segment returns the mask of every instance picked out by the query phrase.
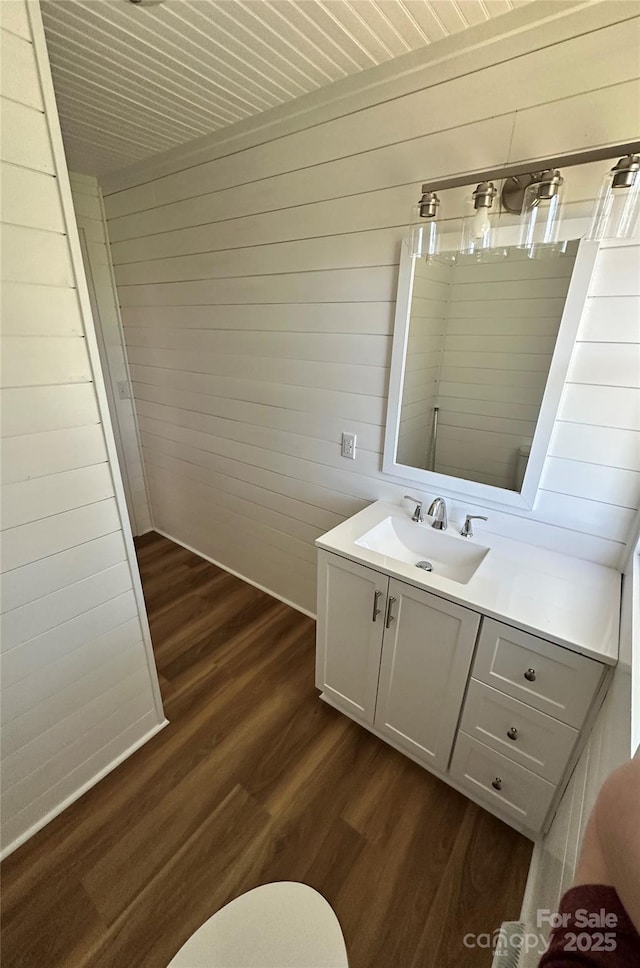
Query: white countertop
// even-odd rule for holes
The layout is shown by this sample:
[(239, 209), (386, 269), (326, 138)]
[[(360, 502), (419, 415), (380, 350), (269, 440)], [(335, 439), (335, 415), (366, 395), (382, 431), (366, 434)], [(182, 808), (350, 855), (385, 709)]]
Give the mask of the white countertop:
[[(618, 656), (621, 574), (616, 570), (491, 533), (487, 526), (478, 527), (475, 536), (458, 540), (490, 547), (490, 551), (468, 583), (462, 584), (355, 544), (356, 540), (387, 517), (397, 517), (411, 520), (411, 510), (385, 502), (376, 502), (317, 539), (316, 546), (360, 563), (413, 585), (608, 664), (615, 666)], [(456, 536), (460, 527), (450, 523), (446, 534)], [(423, 524), (414, 523), (416, 528), (430, 528), (427, 518)]]

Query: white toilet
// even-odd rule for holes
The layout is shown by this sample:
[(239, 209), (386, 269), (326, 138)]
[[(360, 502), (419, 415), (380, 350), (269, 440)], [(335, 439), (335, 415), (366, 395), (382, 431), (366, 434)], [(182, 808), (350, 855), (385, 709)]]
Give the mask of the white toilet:
[(258, 887), (233, 900), (204, 923), (183, 946), (169, 964), (168, 968), (348, 968), (346, 948), (339, 922), (329, 903), (316, 891), (305, 884), (294, 882), (277, 882)]

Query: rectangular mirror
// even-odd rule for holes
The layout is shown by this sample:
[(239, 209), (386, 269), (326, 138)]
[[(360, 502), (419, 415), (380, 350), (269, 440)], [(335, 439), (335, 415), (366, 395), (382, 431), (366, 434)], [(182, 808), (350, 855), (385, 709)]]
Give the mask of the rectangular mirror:
[(530, 259), (526, 251), (514, 245), (502, 247), (487, 261), (478, 262), (474, 257), (444, 252), (428, 260), (412, 256), (403, 242), (393, 352), (384, 464), (385, 471), (419, 483), (502, 504), (532, 507), (589, 283), (597, 245), (574, 239), (542, 258)]

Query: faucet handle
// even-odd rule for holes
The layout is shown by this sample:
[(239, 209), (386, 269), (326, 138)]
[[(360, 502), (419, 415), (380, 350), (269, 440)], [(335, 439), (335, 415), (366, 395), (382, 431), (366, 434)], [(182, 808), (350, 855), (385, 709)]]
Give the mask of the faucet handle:
[(414, 513), (413, 512), (412, 520), (421, 523), (424, 521), (423, 506), (424, 500), (416, 498), (410, 495), (405, 495), (404, 498), (411, 501), (415, 502), (416, 506)]
[(473, 531), (471, 523), (472, 520), (480, 520), (487, 521), (489, 517), (480, 515), (471, 515), (467, 514), (465, 519), (465, 523), (460, 531), (460, 535), (464, 537), (473, 537)]

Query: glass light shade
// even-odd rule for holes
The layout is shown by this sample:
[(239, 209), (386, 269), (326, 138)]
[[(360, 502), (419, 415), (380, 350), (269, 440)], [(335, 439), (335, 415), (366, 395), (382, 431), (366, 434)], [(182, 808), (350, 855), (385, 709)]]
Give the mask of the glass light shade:
[[(607, 239), (624, 239), (633, 236), (640, 212), (640, 173), (638, 161), (639, 156), (627, 156), (608, 172), (602, 182), (587, 238), (596, 240)], [(622, 168), (623, 163), (626, 163), (626, 168)]]
[(410, 242), (410, 246), (411, 254), (419, 258), (429, 259), (437, 255), (439, 251), (439, 235), (436, 217), (425, 218), (420, 215), (420, 206), (415, 206), (413, 223)]
[(562, 191), (564, 180), (558, 171), (544, 172), (541, 180), (532, 183), (525, 190), (521, 217), (519, 247), (527, 249), (530, 258), (539, 258), (558, 254), (558, 240)]

